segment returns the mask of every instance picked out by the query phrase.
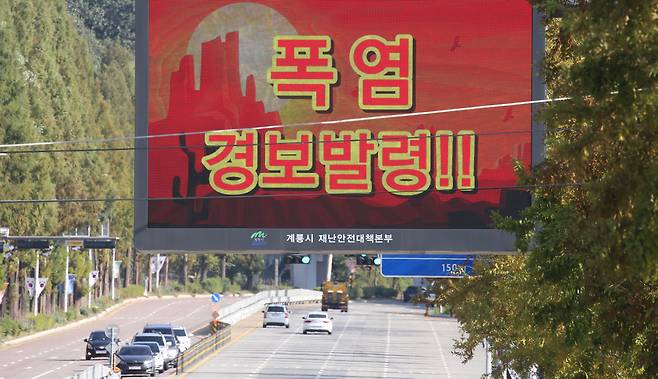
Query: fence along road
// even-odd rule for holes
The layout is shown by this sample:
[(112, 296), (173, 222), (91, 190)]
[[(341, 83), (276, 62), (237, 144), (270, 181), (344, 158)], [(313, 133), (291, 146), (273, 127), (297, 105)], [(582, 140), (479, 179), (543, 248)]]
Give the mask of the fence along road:
[(485, 370), (485, 355), (482, 349), (477, 350), (473, 361), (466, 365), (461, 365), (461, 359), (451, 353), (453, 341), (461, 336), (456, 320), (449, 318), (423, 318), (424, 309), (399, 302), (384, 302), (352, 302), (348, 314), (330, 310), (330, 315), (334, 317), (333, 335), (319, 334), (302, 335), (301, 331), (302, 317), (307, 311), (319, 311), (319, 305), (298, 305), (293, 307), (290, 329), (272, 327), (263, 330), (261, 315), (256, 315), (241, 323), (239, 334), (234, 329), (231, 342), (218, 352), (178, 377), (188, 379), (233, 378), (316, 378), (430, 378), (479, 379)]

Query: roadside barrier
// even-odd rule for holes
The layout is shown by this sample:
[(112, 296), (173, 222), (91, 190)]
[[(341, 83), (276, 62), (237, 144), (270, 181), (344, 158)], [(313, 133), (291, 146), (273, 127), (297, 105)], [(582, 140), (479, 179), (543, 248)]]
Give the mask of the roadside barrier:
[(309, 290), (302, 289), (293, 289), (289, 290), (275, 290), (263, 291), (238, 302), (219, 309), (219, 318), (210, 322), (209, 329), (211, 334), (194, 344), (187, 350), (179, 355), (176, 370), (177, 375), (189, 370), (193, 365), (219, 349), (230, 341), (231, 337), (231, 324), (234, 324), (262, 310), (266, 304), (275, 303), (296, 304), (317, 303), (321, 301), (322, 292)]
[(216, 333), (212, 333), (208, 336), (194, 344), (187, 350), (179, 355), (176, 368), (176, 373), (177, 375), (184, 372), (187, 367), (189, 367), (205, 357), (223, 346), (231, 340), (231, 328), (229, 324), (212, 322), (211, 325), (216, 323)]

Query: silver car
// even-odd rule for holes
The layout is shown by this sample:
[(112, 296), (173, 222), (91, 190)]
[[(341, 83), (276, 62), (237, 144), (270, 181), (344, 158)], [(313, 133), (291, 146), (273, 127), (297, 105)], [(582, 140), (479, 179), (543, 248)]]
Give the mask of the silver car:
[(141, 345), (148, 346), (151, 350), (153, 352), (153, 356), (155, 361), (155, 366), (159, 373), (164, 372), (165, 368), (164, 364), (165, 360), (164, 351), (157, 342), (136, 342), (132, 345)]
[(285, 304), (269, 304), (264, 311), (263, 328), (265, 328), (270, 325), (284, 326), (288, 329), (290, 325), (289, 322), (289, 310)]
[(180, 349), (182, 351), (184, 351), (190, 348), (191, 344), (191, 338), (193, 334), (187, 332), (186, 328), (182, 327), (174, 327), (173, 330), (177, 340), (178, 340)]
[(134, 344), (138, 342), (157, 342), (164, 354), (164, 364), (165, 370), (175, 365), (178, 354), (173, 354), (169, 352), (169, 344), (165, 338), (165, 336), (159, 333), (139, 333), (134, 336), (130, 344)]

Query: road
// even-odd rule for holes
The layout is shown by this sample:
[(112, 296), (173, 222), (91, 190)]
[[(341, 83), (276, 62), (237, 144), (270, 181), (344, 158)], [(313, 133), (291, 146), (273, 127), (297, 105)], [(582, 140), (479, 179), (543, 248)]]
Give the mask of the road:
[(351, 302), (349, 313), (330, 312), (334, 319), (334, 331), (332, 335), (320, 334), (302, 335), (301, 330), (302, 322), (301, 317), (310, 310), (316, 310), (317, 306), (298, 307), (292, 311), (290, 329), (278, 328), (261, 329), (261, 316), (253, 317), (240, 323), (239, 328), (232, 330), (233, 342), (220, 352), (185, 375), (185, 379), (236, 378), (301, 378), (384, 378), (399, 379), (422, 378), (480, 378), (484, 371), (485, 363), (484, 350), (477, 350), (473, 361), (463, 366), (459, 357), (451, 354), (453, 340), (460, 337), (458, 323), (452, 318), (425, 318), (421, 308), (398, 302), (372, 303)]
[[(84, 340), (91, 330), (104, 330), (108, 324), (117, 324), (120, 328), (120, 337), (123, 342), (127, 341), (136, 333), (140, 331), (146, 322), (170, 322), (176, 325), (182, 325), (192, 331), (206, 324), (210, 318), (211, 310), (209, 296), (200, 296), (193, 298), (177, 298), (161, 299), (157, 298), (143, 299), (121, 306), (99, 319), (85, 323), (76, 327), (62, 330), (37, 339), (10, 346), (0, 344), (0, 379), (34, 379), (63, 378), (96, 363), (106, 363), (108, 358), (100, 358), (89, 361), (84, 360), (85, 348)], [(225, 297), (220, 304), (229, 304), (240, 299), (239, 297)]]

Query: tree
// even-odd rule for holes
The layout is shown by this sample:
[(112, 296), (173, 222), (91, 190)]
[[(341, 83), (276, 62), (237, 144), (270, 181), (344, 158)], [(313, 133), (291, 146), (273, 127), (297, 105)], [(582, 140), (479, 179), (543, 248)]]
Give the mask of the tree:
[[(129, 29), (134, 31), (133, 18), (120, 12), (132, 11), (132, 2), (107, 0), (83, 3), (92, 7), (99, 7), (114, 15), (110, 24), (120, 19), (124, 22), (115, 34), (108, 29), (99, 41), (95, 35), (77, 27), (63, 0), (54, 1), (5, 0), (0, 7), (0, 125), (0, 144), (79, 139), (95, 139), (133, 134), (134, 58), (132, 50), (121, 45), (120, 36)], [(0, 184), (3, 199), (27, 199), (127, 197), (132, 196), (132, 151), (87, 151), (83, 152), (13, 153), (0, 157)], [(3, 204), (0, 208), (0, 226), (10, 226), (13, 235), (56, 235), (89, 225), (96, 231), (102, 219), (111, 219), (112, 234), (120, 236), (117, 258), (121, 260), (131, 247), (133, 211), (132, 204), (126, 202), (62, 203), (36, 203), (27, 204)], [(9, 281), (8, 300), (13, 318), (20, 316), (22, 273), (28, 266), (21, 251), (2, 264), (0, 282)], [(64, 282), (61, 263), (46, 263), (43, 271), (49, 278), (49, 285), (55, 286)], [(108, 145), (79, 145), (65, 147), (108, 147)], [(130, 143), (118, 143), (111, 147), (125, 147)], [(57, 295), (54, 291), (45, 293), (54, 299)], [(80, 285), (86, 276), (77, 278)]]
[(229, 275), (233, 276), (239, 273), (246, 276), (246, 280), (245, 287), (249, 289), (254, 289), (260, 276), (265, 268), (265, 263), (264, 256), (253, 254), (236, 254), (229, 257), (229, 262), (233, 265), (229, 271)]
[(576, 6), (565, 6), (559, 1), (534, 1), (548, 16), (561, 16), (550, 22), (545, 70), (550, 93), (553, 97), (570, 96), (572, 100), (550, 104), (540, 114), (547, 127), (545, 162), (532, 172), (519, 172), (522, 184), (532, 185), (533, 204), (519, 220), (499, 220), (499, 226), (516, 233), (521, 256), (501, 258), (480, 269), (480, 275), (454, 283), (447, 299), (468, 335), (456, 346), (466, 359), (471, 358), (474, 347), (484, 338), (489, 338), (501, 364), (525, 373), (534, 363), (547, 378), (617, 377), (642, 378), (658, 376), (658, 318), (656, 313), (658, 298), (658, 148), (658, 27), (655, 0), (578, 2)]

